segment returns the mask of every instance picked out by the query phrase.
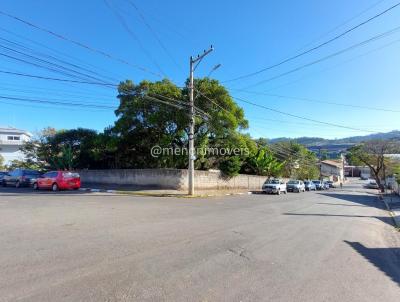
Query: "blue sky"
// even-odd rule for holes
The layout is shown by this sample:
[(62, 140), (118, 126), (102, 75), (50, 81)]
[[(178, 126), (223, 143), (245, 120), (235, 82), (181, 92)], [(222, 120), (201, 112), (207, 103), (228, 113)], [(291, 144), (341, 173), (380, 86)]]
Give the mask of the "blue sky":
[[(124, 19), (131, 33), (123, 27), (109, 6), (102, 0), (39, 1), (1, 0), (1, 10), (106, 52), (157, 73), (164, 73), (177, 84), (182, 85), (187, 77), (189, 56), (197, 54), (212, 44), (215, 48), (196, 71), (197, 77), (206, 76), (215, 64), (223, 65), (211, 75), (222, 82), (263, 68), (325, 41), (397, 3), (393, 0), (325, 1), (312, 0), (298, 1), (191, 1), (134, 1), (152, 30), (145, 25), (135, 9), (125, 0), (108, 0)], [(319, 59), (379, 34), (400, 26), (400, 6), (390, 12), (316, 51), (253, 77), (239, 81), (226, 83), (232, 95), (275, 109), (308, 118), (378, 132), (400, 129), (399, 113), (342, 106), (337, 103), (366, 107), (376, 107), (399, 111), (400, 87), (400, 31), (391, 35), (286, 76), (249, 88), (251, 93), (239, 90)], [(28, 45), (33, 49), (52, 55), (107, 76), (117, 81), (131, 78), (137, 83), (143, 79), (158, 80), (157, 76), (114, 61), (56, 38), (0, 15), (0, 38)], [(112, 110), (70, 108), (0, 99), (0, 125), (22, 128), (34, 132), (50, 125), (58, 129), (80, 127), (92, 128), (100, 131), (114, 122), (115, 116)], [(92, 103), (117, 107), (116, 91), (98, 86), (55, 82), (0, 74), (1, 96)], [(250, 122), (250, 134), (255, 137), (280, 137), (319, 136), (329, 138), (369, 134), (365, 132), (322, 125), (280, 114), (239, 102)], [(62, 76), (0, 56), (1, 70), (57, 77)], [(271, 94), (316, 100), (317, 102), (271, 96)], [(167, 51), (161, 47), (153, 33), (154, 31)], [(34, 44), (26, 38), (45, 46)], [(0, 53), (10, 54), (2, 49)]]

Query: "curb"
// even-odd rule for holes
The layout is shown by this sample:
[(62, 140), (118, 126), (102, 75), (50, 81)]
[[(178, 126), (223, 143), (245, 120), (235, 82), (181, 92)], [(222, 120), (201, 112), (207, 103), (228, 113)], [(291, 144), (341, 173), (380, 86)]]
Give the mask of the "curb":
[[(79, 191), (90, 192), (94, 192), (111, 193), (123, 195), (145, 196), (152, 197), (171, 197), (186, 198), (215, 197), (226, 196), (239, 195), (243, 195), (247, 193), (244, 192), (233, 193), (219, 194), (209, 194), (199, 195), (189, 196), (185, 194), (162, 193), (153, 193), (136, 191), (132, 191), (110, 190), (104, 189), (90, 188), (80, 188)], [(250, 195), (254, 193), (250, 191), (246, 194)]]
[(394, 222), (395, 227), (400, 228), (400, 215), (396, 215), (393, 209), (391, 209), (389, 203), (387, 202), (385, 197), (381, 197), (381, 201), (382, 199), (388, 211)]

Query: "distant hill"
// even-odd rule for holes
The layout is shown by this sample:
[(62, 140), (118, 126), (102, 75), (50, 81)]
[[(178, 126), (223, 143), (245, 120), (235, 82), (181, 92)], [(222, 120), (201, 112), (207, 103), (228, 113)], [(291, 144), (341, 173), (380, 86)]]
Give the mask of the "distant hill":
[(270, 143), (274, 143), (284, 141), (295, 140), (295, 141), (308, 147), (314, 147), (316, 148), (320, 146), (325, 148), (330, 149), (336, 145), (341, 145), (342, 148), (346, 146), (350, 146), (356, 144), (367, 141), (379, 139), (390, 140), (396, 140), (400, 141), (400, 131), (395, 130), (390, 132), (384, 133), (380, 133), (372, 134), (364, 136), (356, 136), (338, 139), (327, 139), (316, 137), (308, 137), (290, 138), (284, 137), (272, 139), (269, 140)]

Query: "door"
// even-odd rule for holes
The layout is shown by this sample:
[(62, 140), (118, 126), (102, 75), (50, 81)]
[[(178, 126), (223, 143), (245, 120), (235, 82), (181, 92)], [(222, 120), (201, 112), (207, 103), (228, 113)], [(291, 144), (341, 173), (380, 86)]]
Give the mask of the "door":
[[(51, 177), (51, 172), (46, 172), (48, 173), (45, 173), (42, 177), (38, 179), (38, 184), (40, 188), (49, 188), (51, 186), (51, 182), (50, 175)], [(50, 182), (50, 186), (49, 184)]]
[(9, 177), (8, 178), (7, 185), (10, 185), (15, 186), (15, 185), (19, 179), (20, 176), (22, 176), (22, 170), (15, 170), (11, 172)]

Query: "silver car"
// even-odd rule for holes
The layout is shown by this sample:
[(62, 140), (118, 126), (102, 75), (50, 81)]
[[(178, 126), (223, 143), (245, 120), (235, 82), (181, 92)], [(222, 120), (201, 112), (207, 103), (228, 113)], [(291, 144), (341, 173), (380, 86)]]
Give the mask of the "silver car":
[(282, 193), (286, 194), (287, 192), (286, 184), (283, 180), (277, 179), (271, 179), (273, 180), (268, 180), (263, 184), (262, 189), (263, 193), (270, 194), (275, 194), (279, 195)]
[(295, 192), (299, 193), (301, 192), (305, 192), (305, 185), (303, 181), (299, 180), (290, 180), (287, 184), (287, 191), (290, 192)]

